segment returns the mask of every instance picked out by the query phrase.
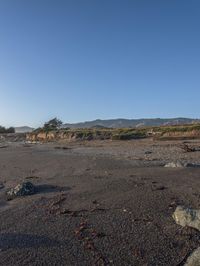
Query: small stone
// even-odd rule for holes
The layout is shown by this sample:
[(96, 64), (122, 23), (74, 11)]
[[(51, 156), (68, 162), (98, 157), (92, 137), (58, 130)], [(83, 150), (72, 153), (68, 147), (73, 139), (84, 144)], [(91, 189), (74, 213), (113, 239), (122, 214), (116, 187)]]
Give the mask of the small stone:
[(177, 207), (173, 215), (173, 217), (177, 224), (178, 224), (184, 227), (187, 226), (194, 228), (200, 231), (200, 210), (190, 209), (192, 208), (187, 208), (183, 206), (177, 206)]
[(36, 190), (35, 191), (35, 186), (30, 182), (24, 182), (20, 184), (19, 184), (14, 188), (12, 188), (6, 192), (7, 198), (9, 200), (13, 199), (13, 198), (21, 196), (25, 196), (34, 194)]
[(196, 249), (188, 258), (185, 264), (183, 265), (186, 266), (200, 266), (200, 247)]

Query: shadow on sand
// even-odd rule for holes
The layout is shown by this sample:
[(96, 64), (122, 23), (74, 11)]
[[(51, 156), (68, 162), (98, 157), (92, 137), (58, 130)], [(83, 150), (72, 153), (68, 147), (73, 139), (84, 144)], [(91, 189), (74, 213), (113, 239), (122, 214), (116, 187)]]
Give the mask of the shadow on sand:
[(64, 187), (58, 186), (47, 184), (43, 184), (41, 185), (37, 185), (36, 188), (36, 192), (37, 194), (44, 193), (59, 192), (63, 192), (67, 191), (71, 189), (70, 187)]
[(1, 234), (0, 235), (0, 249), (21, 248), (29, 248), (44, 247), (48, 247), (59, 246), (60, 244), (58, 241), (51, 239), (45, 236), (41, 236), (30, 234), (10, 233), (3, 233)]

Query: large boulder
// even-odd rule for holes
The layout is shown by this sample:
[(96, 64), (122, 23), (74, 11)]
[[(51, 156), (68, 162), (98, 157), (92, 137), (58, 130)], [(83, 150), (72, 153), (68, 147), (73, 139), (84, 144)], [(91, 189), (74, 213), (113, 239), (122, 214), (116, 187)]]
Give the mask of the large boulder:
[(173, 215), (173, 217), (177, 224), (178, 224), (184, 227), (187, 226), (194, 228), (200, 231), (200, 210), (197, 210), (189, 208), (182, 206), (177, 206), (177, 207)]
[(184, 266), (200, 266), (200, 247), (196, 249), (188, 258)]
[(30, 182), (24, 182), (19, 184), (15, 187), (10, 189), (6, 192), (7, 198), (9, 200), (10, 200), (16, 197), (31, 195), (35, 193), (36, 191), (35, 186)]

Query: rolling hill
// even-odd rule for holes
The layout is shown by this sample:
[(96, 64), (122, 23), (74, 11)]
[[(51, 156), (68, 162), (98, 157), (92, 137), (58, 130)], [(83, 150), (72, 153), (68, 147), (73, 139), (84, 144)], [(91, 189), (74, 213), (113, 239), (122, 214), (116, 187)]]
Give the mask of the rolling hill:
[(196, 123), (200, 123), (200, 119), (182, 118), (171, 118), (167, 119), (155, 118), (153, 119), (116, 119), (104, 120), (98, 119), (96, 120), (70, 124), (70, 123), (63, 124), (62, 128), (90, 128), (94, 127), (117, 128), (134, 128), (150, 126), (155, 126), (172, 125), (191, 124)]

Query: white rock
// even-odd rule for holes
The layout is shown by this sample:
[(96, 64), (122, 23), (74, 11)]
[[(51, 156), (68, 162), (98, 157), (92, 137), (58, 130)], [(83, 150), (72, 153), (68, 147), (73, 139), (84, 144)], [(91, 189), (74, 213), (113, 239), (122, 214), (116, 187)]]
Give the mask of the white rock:
[(200, 247), (196, 249), (188, 258), (184, 266), (200, 266)]
[(194, 228), (200, 231), (200, 210), (196, 210), (194, 209), (188, 208), (181, 206), (177, 206), (177, 207), (173, 215), (173, 217), (177, 224), (178, 224), (184, 227), (187, 226)]
[(171, 163), (167, 163), (165, 166), (165, 167), (170, 168), (183, 168), (184, 166), (185, 165), (180, 162), (169, 162)]

